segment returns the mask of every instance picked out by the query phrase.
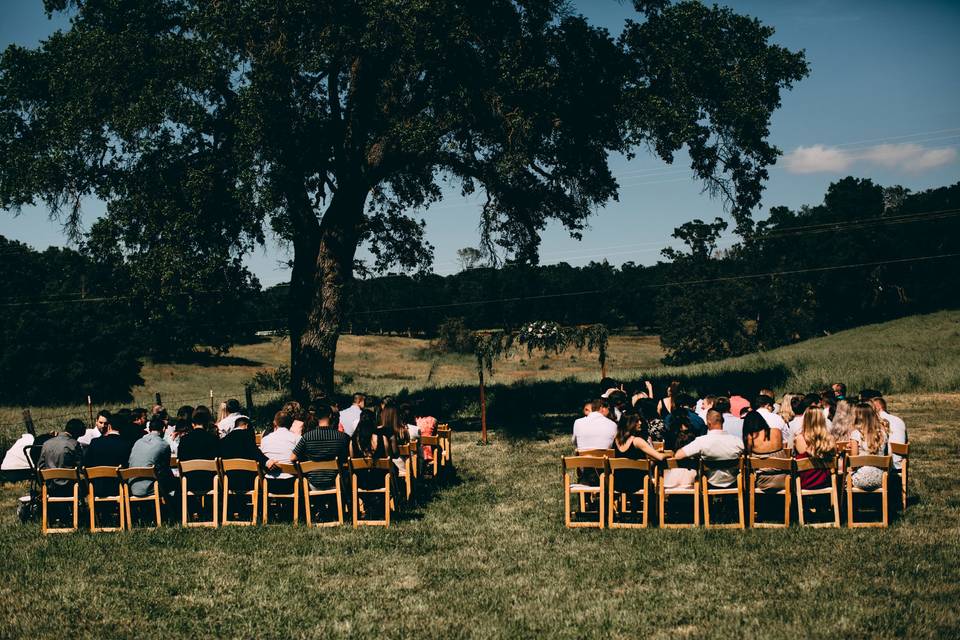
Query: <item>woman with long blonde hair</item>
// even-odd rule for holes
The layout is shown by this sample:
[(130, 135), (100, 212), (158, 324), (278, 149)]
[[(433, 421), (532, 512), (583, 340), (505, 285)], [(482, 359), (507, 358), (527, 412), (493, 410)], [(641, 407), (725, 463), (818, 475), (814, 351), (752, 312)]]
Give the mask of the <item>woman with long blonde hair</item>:
[[(878, 415), (872, 404), (865, 402), (860, 402), (855, 405), (854, 412), (854, 420), (850, 436), (851, 443), (850, 448), (850, 456), (865, 455), (872, 455), (883, 456), (888, 455), (889, 424)], [(873, 490), (881, 487), (883, 470), (877, 467), (866, 466), (855, 469), (851, 477), (854, 486), (866, 490)]]
[(779, 415), (788, 425), (794, 418), (796, 414), (794, 412), (792, 406), (792, 401), (796, 394), (789, 393), (785, 393), (779, 403)]
[(855, 418), (855, 404), (845, 399), (837, 401), (834, 417), (828, 428), (835, 440), (839, 442), (849, 440), (852, 431)]
[[(797, 459), (809, 458), (826, 462), (830, 461), (835, 456), (835, 441), (828, 431), (826, 418), (822, 410), (815, 406), (810, 406), (804, 411), (802, 429), (797, 435), (794, 441), (794, 447)], [(824, 487), (828, 484), (830, 477), (829, 469), (825, 467), (801, 471), (799, 475), (802, 489), (816, 489)]]

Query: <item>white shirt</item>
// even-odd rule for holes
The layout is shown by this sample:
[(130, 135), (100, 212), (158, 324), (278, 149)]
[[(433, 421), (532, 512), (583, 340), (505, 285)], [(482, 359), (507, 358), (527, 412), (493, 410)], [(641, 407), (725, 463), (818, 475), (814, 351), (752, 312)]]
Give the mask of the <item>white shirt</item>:
[(34, 436), (28, 433), (23, 433), (19, 439), (15, 441), (11, 447), (6, 453), (0, 466), (0, 470), (7, 471), (29, 469), (30, 464), (25, 455), (24, 448), (34, 443)]
[[(885, 411), (881, 411), (879, 414), (881, 418), (887, 421), (889, 425), (889, 433), (888, 442), (893, 443), (906, 444), (908, 441), (907, 430), (904, 421), (900, 418)], [(901, 469), (903, 457), (893, 454), (893, 465), (897, 470)]]
[(617, 432), (617, 424), (599, 412), (592, 412), (586, 416), (575, 421), (573, 429), (573, 443), (576, 449), (584, 450), (593, 449), (610, 449)]
[(784, 441), (789, 439), (790, 430), (789, 427), (782, 417), (776, 413), (771, 411), (765, 407), (761, 407), (757, 411), (764, 419), (771, 429), (775, 428), (780, 430)]
[(723, 414), (723, 432), (732, 436), (742, 441), (743, 431), (743, 419), (736, 417), (731, 414)]
[(355, 404), (354, 404), (340, 413), (340, 423), (343, 427), (344, 431), (348, 436), (352, 436), (358, 424), (362, 411), (361, 407)]
[(224, 418), (217, 424), (219, 435), (222, 438), (234, 429), (236, 420), (241, 417), (247, 417), (240, 413), (232, 413)]
[(83, 445), (90, 445), (92, 440), (101, 436), (100, 431), (96, 428), (88, 428), (83, 436), (78, 438), (78, 442)]
[[(260, 449), (268, 459), (275, 460), (282, 463), (290, 463), (293, 450), (296, 445), (301, 438), (300, 436), (291, 432), (290, 429), (280, 427), (276, 429), (262, 438)], [(277, 473), (275, 477), (284, 478), (293, 477), (289, 474), (281, 473)]]
[(406, 424), (410, 439), (418, 439), (420, 436), (420, 430), (418, 426), (414, 424)]
[[(692, 442), (681, 449), (685, 457), (694, 457), (698, 455), (705, 460), (709, 461), (730, 460), (737, 460), (743, 451), (742, 439), (729, 434), (724, 430), (710, 429), (706, 435), (699, 436)], [(721, 469), (711, 471), (708, 480), (711, 485), (722, 487), (734, 484), (736, 480), (735, 476), (726, 470)]]

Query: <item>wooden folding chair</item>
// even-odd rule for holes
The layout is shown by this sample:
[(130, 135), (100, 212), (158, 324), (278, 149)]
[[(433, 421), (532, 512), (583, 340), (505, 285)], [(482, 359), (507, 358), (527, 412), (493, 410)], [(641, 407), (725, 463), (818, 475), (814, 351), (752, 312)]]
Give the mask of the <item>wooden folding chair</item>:
[(901, 457), (901, 467), (899, 471), (901, 490), (902, 509), (906, 511), (908, 499), (908, 473), (909, 451), (909, 443), (894, 443), (892, 441), (889, 445), (890, 453)]
[[(846, 484), (847, 502), (847, 524), (848, 528), (873, 527), (887, 527), (889, 523), (888, 488), (889, 472), (892, 462), (892, 456), (863, 455), (850, 457), (847, 466)], [(855, 508), (854, 495), (866, 495), (864, 494), (881, 495), (881, 512), (882, 519), (878, 521), (856, 521), (854, 515)], [(854, 486), (853, 481), (854, 470), (866, 466), (879, 468), (883, 471), (880, 489), (867, 490)]]
[[(300, 483), (301, 477), (299, 467), (291, 463), (278, 463), (278, 467), (281, 473), (291, 476), (290, 478), (273, 478), (268, 475), (263, 475), (264, 486), (262, 499), (263, 507), (263, 524), (267, 524), (269, 520), (269, 506), (270, 500), (291, 500), (293, 505), (293, 524), (297, 525), (299, 518)], [(282, 492), (272, 491), (270, 486), (280, 482), (292, 484), (292, 490), (288, 492)]]
[(437, 430), (437, 436), (441, 439), (442, 445), (442, 457), (441, 464), (445, 466), (452, 466), (452, 430), (448, 424), (439, 424)]
[[(607, 528), (644, 528), (648, 526), (650, 487), (650, 473), (651, 465), (648, 460), (634, 460), (623, 458), (606, 458), (607, 494)], [(619, 496), (619, 511), (623, 514), (627, 513), (628, 498), (632, 501), (638, 497), (642, 499), (642, 519), (641, 524), (617, 521), (615, 517), (615, 502)], [(615, 481), (615, 476), (618, 471), (624, 474), (642, 474), (642, 486), (637, 490), (629, 492), (616, 490)]]
[[(91, 532), (106, 531), (121, 531), (125, 529), (125, 513), (122, 483), (119, 473), (121, 467), (104, 466), (84, 467), (83, 474), (87, 481), (88, 493), (87, 500)], [(119, 523), (117, 527), (96, 527), (96, 506), (102, 503), (113, 503), (117, 504)], [(97, 496), (94, 487), (94, 480), (109, 480), (116, 484), (116, 493), (106, 496)], [(98, 486), (103, 487), (104, 483), (100, 482)]]
[[(388, 527), (390, 523), (391, 501), (390, 492), (392, 459), (386, 458), (374, 459), (356, 458), (350, 458), (349, 467), (351, 475), (352, 495), (352, 519), (354, 527), (362, 526), (376, 526), (380, 525)], [(382, 494), (384, 498), (384, 518), (380, 520), (361, 519), (359, 513), (359, 500), (361, 494)], [(361, 471), (383, 471), (384, 483), (383, 488), (369, 489), (360, 489), (357, 474)]]
[(413, 468), (412, 459), (416, 452), (411, 453), (411, 444), (398, 445), (399, 455), (404, 460), (404, 472), (402, 476), (405, 490), (405, 500), (410, 501), (413, 491)]
[[(606, 504), (606, 462), (604, 457), (584, 456), (573, 456), (571, 457), (562, 457), (562, 462), (564, 489), (564, 508), (565, 526), (569, 528), (586, 527), (604, 528), (606, 524), (605, 512)], [(574, 521), (570, 503), (571, 493), (580, 496), (580, 504), (585, 505), (584, 495), (597, 495), (599, 507), (599, 517), (597, 521)], [(599, 477), (598, 485), (592, 485), (579, 482), (576, 476), (581, 472), (589, 469), (597, 472)], [(585, 509), (581, 506), (581, 514), (586, 513)]]
[[(607, 449), (576, 449), (574, 455), (576, 457), (582, 457), (613, 458), (615, 455), (614, 449), (611, 448)], [(579, 493), (580, 511), (585, 513), (587, 509), (586, 500), (586, 493)], [(584, 485), (589, 483), (580, 482), (582, 479), (582, 473), (578, 473), (577, 481)]]
[[(800, 526), (817, 527), (840, 527), (840, 512), (839, 495), (837, 481), (837, 459), (828, 460), (807, 458), (794, 459), (794, 469), (795, 475), (794, 479), (798, 513), (798, 521)], [(831, 521), (806, 524), (805, 510), (802, 498), (817, 495), (829, 495), (835, 519)], [(830, 485), (820, 489), (802, 489), (800, 473), (804, 471), (828, 468), (830, 475)]]
[[(763, 457), (750, 456), (747, 460), (749, 472), (749, 482), (748, 486), (749, 498), (749, 527), (754, 528), (786, 528), (790, 526), (792, 472), (793, 468), (793, 460), (789, 458)], [(756, 496), (782, 496), (784, 501), (784, 511), (783, 522), (764, 521), (759, 523), (756, 518), (757, 512)], [(783, 489), (757, 489), (757, 475), (760, 470), (772, 470), (783, 471), (786, 475)]]
[[(700, 485), (702, 494), (705, 528), (732, 528), (745, 529), (745, 515), (743, 489), (742, 457), (734, 460), (701, 460)], [(710, 511), (711, 498), (715, 496), (730, 496), (735, 495), (737, 499), (738, 509), (738, 523), (711, 524)], [(736, 482), (736, 487), (714, 487), (709, 484), (709, 472), (723, 470), (735, 476)]]
[[(79, 469), (61, 468), (39, 470), (41, 482), (42, 526), (42, 534), (72, 532), (78, 530), (79, 493)], [(70, 504), (72, 508), (72, 527), (50, 527), (48, 523), (48, 503), (61, 504)], [(72, 496), (49, 496), (48, 484), (51, 480), (68, 480), (72, 482)]]
[[(322, 527), (343, 525), (344, 518), (342, 490), (339, 464), (337, 460), (328, 461), (306, 461), (298, 463), (301, 486), (303, 492), (305, 517), (307, 526), (313, 526)], [(311, 498), (315, 496), (334, 496), (337, 508), (337, 520), (330, 522), (318, 522), (314, 526), (312, 520), (312, 505)], [(333, 488), (321, 490), (312, 488), (307, 474), (316, 471), (334, 471), (336, 474)]]
[[(223, 491), (221, 525), (251, 526), (257, 524), (259, 517), (259, 503), (261, 492), (262, 471), (258, 462), (254, 460), (244, 459), (220, 459), (220, 469)], [(229, 506), (231, 494), (236, 498), (249, 499), (251, 504), (251, 519), (233, 520), (229, 518), (230, 511)], [(248, 490), (230, 490), (230, 474), (245, 474), (253, 476), (253, 488)]]
[(419, 471), (420, 455), (419, 440), (413, 437), (408, 444), (410, 454), (411, 468), (413, 475), (413, 479), (415, 480), (419, 478)]
[[(690, 458), (679, 460), (671, 457), (664, 460), (661, 464), (662, 468), (658, 478), (658, 500), (659, 522), (660, 528), (687, 528), (700, 526), (700, 466), (698, 461)], [(667, 498), (674, 496), (692, 496), (693, 502), (693, 524), (679, 523), (667, 523), (666, 518), (666, 510)], [(681, 468), (693, 469), (697, 471), (697, 475), (692, 486), (688, 487), (681, 487), (665, 488), (664, 475), (667, 470)]]
[(428, 446), (432, 448), (432, 459), (429, 463), (432, 468), (433, 477), (437, 479), (439, 472), (443, 453), (444, 441), (438, 436), (420, 436), (419, 443), (420, 447)]
[[(121, 479), (124, 499), (124, 508), (126, 516), (126, 525), (129, 531), (133, 525), (131, 504), (137, 502), (153, 502), (157, 528), (161, 526), (161, 503), (159, 481), (154, 467), (135, 467), (137, 468), (120, 469), (119, 475)], [(152, 481), (152, 490), (150, 495), (140, 497), (132, 495), (129, 484), (133, 481), (143, 479)]]
[[(219, 527), (219, 467), (216, 459), (210, 460), (199, 460), (179, 461), (178, 465), (181, 484), (181, 499), (182, 525), (186, 527)], [(193, 522), (189, 520), (188, 502), (190, 497), (196, 497), (200, 499), (202, 509), (208, 496), (212, 496), (212, 511), (211, 520), (206, 521), (200, 520)], [(212, 474), (212, 489), (201, 492), (196, 492), (188, 489), (188, 476), (195, 473)]]

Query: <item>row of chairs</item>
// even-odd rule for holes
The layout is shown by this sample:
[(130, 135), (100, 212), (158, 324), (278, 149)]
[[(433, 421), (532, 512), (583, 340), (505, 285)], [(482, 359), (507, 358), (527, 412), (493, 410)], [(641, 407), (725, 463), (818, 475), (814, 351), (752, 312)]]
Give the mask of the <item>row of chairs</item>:
[[(614, 457), (613, 449), (580, 451), (574, 456), (562, 458), (564, 490), (564, 514), (566, 527), (627, 528), (648, 526), (651, 500), (656, 496), (660, 528), (700, 527), (701, 501), (704, 526), (710, 528), (746, 528), (748, 520), (750, 528), (790, 527), (793, 500), (795, 499), (799, 526), (840, 527), (841, 484), (845, 484), (847, 527), (885, 527), (889, 525), (889, 498), (888, 489), (892, 456), (840, 456), (828, 461), (785, 458), (763, 458), (748, 456), (726, 461), (679, 460), (669, 457), (661, 463), (649, 460), (634, 460)], [(730, 524), (711, 522), (711, 499), (724, 496), (737, 497), (738, 521)], [(881, 517), (879, 521), (858, 520), (855, 515), (855, 495), (877, 494), (881, 501)], [(692, 497), (692, 524), (668, 522), (667, 500), (675, 495)], [(864, 490), (852, 485), (852, 471), (863, 466), (877, 467), (883, 470), (881, 487), (873, 491)], [(814, 496), (829, 496), (832, 519), (827, 522), (808, 522), (804, 499)], [(775, 495), (783, 500), (783, 521), (760, 521), (757, 517), (758, 501)], [(909, 444), (891, 444), (891, 452), (903, 457), (900, 478), (902, 507), (906, 509), (909, 474)], [(684, 468), (694, 470), (697, 476), (692, 487), (667, 487), (663, 480), (666, 470)], [(819, 468), (829, 471), (829, 485), (819, 489), (802, 489), (799, 473)], [(759, 489), (756, 476), (761, 469), (788, 475), (783, 489)], [(639, 488), (629, 492), (616, 490), (617, 472), (638, 474), (642, 477)], [(708, 481), (709, 473), (723, 469), (736, 476), (736, 485), (729, 487), (711, 487)], [(634, 504), (641, 501), (640, 523), (626, 521), (629, 503)], [(571, 501), (572, 496), (579, 498), (580, 514), (595, 515), (593, 520), (576, 520)], [(580, 482), (577, 477), (597, 474), (599, 482)], [(587, 496), (597, 507), (595, 514), (587, 509)]]
[[(344, 512), (341, 471), (349, 472), (351, 480), (351, 512), (353, 526), (374, 525), (389, 526), (391, 509), (395, 502), (391, 495), (394, 464), (390, 458), (377, 459), (351, 458), (343, 470), (336, 461), (279, 464), (279, 472), (289, 477), (281, 479), (267, 475), (257, 462), (245, 459), (224, 459), (180, 461), (173, 457), (170, 468), (176, 469), (180, 480), (181, 525), (187, 527), (214, 527), (234, 525), (256, 525), (258, 521), (269, 522), (271, 502), (289, 500), (292, 504), (294, 524), (299, 521), (301, 495), (306, 526), (335, 526), (344, 524)], [(154, 468), (84, 467), (77, 469), (45, 469), (37, 471), (41, 492), (43, 534), (78, 530), (81, 485), (86, 484), (86, 504), (89, 515), (91, 532), (124, 530), (132, 527), (132, 506), (141, 502), (153, 502), (153, 517), (157, 527), (162, 523), (160, 483)], [(401, 476), (405, 498), (411, 499), (415, 479), (421, 477), (422, 446), (430, 446), (433, 451), (431, 465), (432, 477), (436, 478), (452, 464), (452, 433), (448, 426), (435, 436), (424, 436), (400, 447), (400, 457), (404, 459), (404, 472)], [(380, 519), (361, 519), (359, 504), (363, 496), (380, 494), (384, 500), (384, 517)], [(336, 509), (336, 520), (313, 523), (313, 498), (333, 499)], [(48, 504), (61, 504), (71, 508), (72, 526), (50, 527)], [(97, 507), (114, 503), (118, 506), (119, 524), (115, 527), (97, 526)], [(318, 471), (335, 472), (334, 487), (319, 490), (312, 487), (306, 475)], [(358, 481), (358, 473), (383, 473), (383, 487), (363, 488)], [(230, 499), (245, 501), (252, 515), (247, 519), (231, 519)], [(47, 487), (54, 479), (71, 481), (72, 495), (52, 495)], [(211, 503), (211, 517), (207, 520), (192, 520), (189, 503), (192, 497), (204, 510)], [(137, 479), (153, 483), (148, 496), (133, 496), (129, 484)], [(202, 491), (191, 490), (188, 480), (195, 473), (210, 479), (210, 489)], [(245, 473), (252, 481), (252, 488), (230, 489), (230, 476)], [(97, 495), (95, 484), (112, 479), (116, 488), (110, 495)]]

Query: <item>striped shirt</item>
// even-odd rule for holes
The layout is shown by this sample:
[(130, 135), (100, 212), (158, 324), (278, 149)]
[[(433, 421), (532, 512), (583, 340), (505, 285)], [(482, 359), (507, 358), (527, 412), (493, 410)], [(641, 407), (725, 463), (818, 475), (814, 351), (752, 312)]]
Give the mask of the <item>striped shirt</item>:
[[(293, 453), (299, 461), (321, 461), (338, 460), (340, 464), (344, 464), (348, 456), (348, 449), (349, 437), (335, 428), (318, 428), (306, 434), (301, 438), (293, 449)], [(308, 474), (309, 482), (316, 488), (321, 489), (333, 486), (336, 475), (335, 471), (316, 471)]]

